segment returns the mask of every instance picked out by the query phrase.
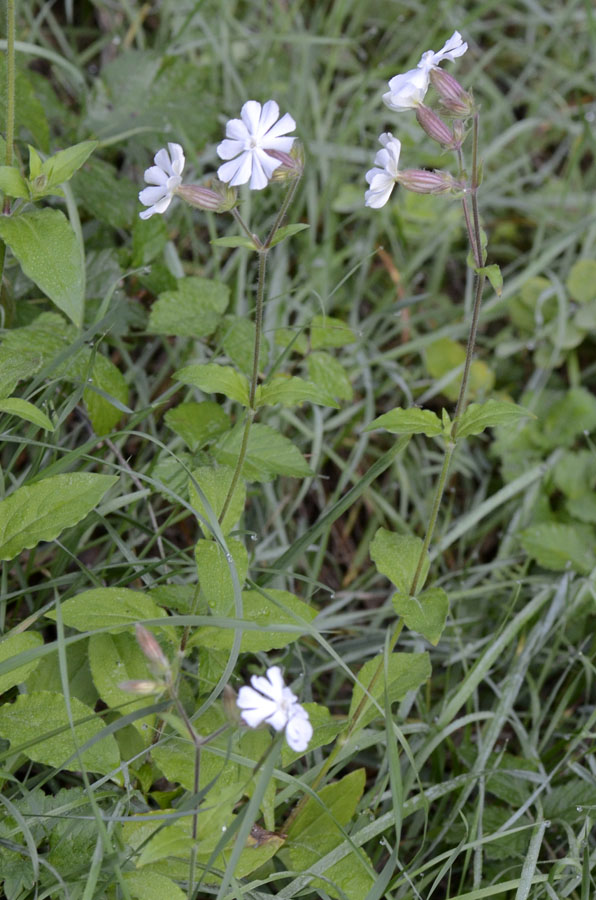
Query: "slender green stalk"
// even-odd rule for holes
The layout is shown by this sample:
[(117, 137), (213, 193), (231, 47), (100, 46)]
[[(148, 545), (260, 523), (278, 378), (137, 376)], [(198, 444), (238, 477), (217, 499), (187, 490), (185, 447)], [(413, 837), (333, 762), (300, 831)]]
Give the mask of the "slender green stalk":
[[(6, 90), (6, 130), (5, 139), (6, 143), (5, 162), (6, 166), (12, 166), (14, 150), (15, 96), (15, 0), (7, 0), (7, 46), (6, 65), (7, 69)], [(6, 249), (5, 242), (0, 242), (0, 292), (2, 286)], [(5, 196), (3, 206), (3, 213), (7, 215), (10, 211), (10, 199)]]
[(229, 507), (245, 461), (251, 427), (256, 414), (256, 393), (258, 382), (261, 347), (267, 258), (272, 242), (284, 219), (295, 194), (299, 181), (299, 177), (295, 177), (292, 181), (271, 229), (264, 243), (260, 242), (243, 221), (236, 209), (231, 210), (234, 216), (245, 232), (253, 241), (259, 255), (257, 290), (255, 314), (255, 340), (253, 350), (253, 362), (249, 394), (249, 407), (247, 413), (241, 445), (233, 475), (219, 518), (221, 524)]

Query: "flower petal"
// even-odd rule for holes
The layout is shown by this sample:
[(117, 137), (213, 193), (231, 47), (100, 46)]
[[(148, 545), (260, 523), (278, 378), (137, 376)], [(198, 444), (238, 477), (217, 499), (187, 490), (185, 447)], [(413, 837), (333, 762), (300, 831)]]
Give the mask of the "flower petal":
[(168, 147), (170, 155), (173, 174), (181, 176), (185, 165), (185, 158), (182, 146), (177, 143), (168, 143)]
[(244, 122), (240, 119), (230, 119), (226, 125), (226, 136), (227, 138), (240, 141), (244, 144), (250, 137), (249, 133)]
[[(286, 113), (282, 118), (269, 128), (266, 134), (267, 140), (274, 138), (278, 138), (296, 129), (296, 122), (290, 114)], [(291, 138), (293, 141), (295, 138)]]
[(161, 168), (157, 166), (153, 166), (144, 171), (144, 179), (148, 184), (157, 185), (165, 185), (169, 175)]
[(224, 139), (217, 147), (217, 154), (221, 159), (228, 160), (233, 158), (246, 149), (243, 141), (232, 139)]
[(252, 160), (250, 152), (246, 151), (235, 159), (220, 166), (217, 171), (218, 178), (224, 183), (228, 183), (234, 186), (244, 184), (249, 180), (252, 169)]
[(259, 138), (265, 135), (272, 126), (276, 123), (279, 118), (279, 107), (276, 101), (272, 100), (268, 100), (263, 106), (260, 117), (258, 128), (258, 132), (255, 136)]
[(451, 37), (444, 45), (443, 48), (434, 55), (434, 65), (437, 65), (441, 60), (446, 59), (451, 61), (463, 55), (468, 50), (468, 44), (464, 42), (459, 32), (455, 31)]
[(154, 158), (155, 165), (162, 169), (168, 176), (174, 174), (172, 168), (171, 161), (168, 152), (165, 148), (161, 148), (156, 154)]
[(261, 113), (261, 105), (258, 101), (250, 100), (243, 105), (241, 112), (241, 118), (247, 129), (248, 133), (251, 137), (255, 137), (258, 132), (259, 124)]
[(152, 205), (157, 202), (163, 197), (167, 196), (167, 192), (163, 186), (151, 186), (143, 189), (138, 196), (140, 202), (147, 206)]
[(291, 716), (287, 724), (285, 734), (287, 742), (291, 749), (297, 752), (304, 752), (307, 748), (313, 734), (313, 729), (306, 712), (303, 708), (297, 705), (294, 715)]
[(266, 719), (267, 723), (271, 725), (276, 731), (280, 731), (284, 729), (288, 721), (288, 715), (286, 711), (278, 707)]
[(272, 666), (267, 669), (266, 676), (258, 676), (256, 675), (251, 677), (251, 684), (265, 696), (279, 703), (283, 700), (283, 693), (285, 686), (281, 670), (278, 666)]

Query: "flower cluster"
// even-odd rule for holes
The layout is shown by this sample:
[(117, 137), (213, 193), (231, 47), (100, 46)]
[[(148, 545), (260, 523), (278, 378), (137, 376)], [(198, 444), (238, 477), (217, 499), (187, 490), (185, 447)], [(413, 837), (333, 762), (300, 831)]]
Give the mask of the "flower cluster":
[(182, 175), (185, 163), (183, 148), (178, 143), (168, 143), (168, 150), (161, 148), (154, 158), (154, 165), (145, 171), (144, 178), (148, 185), (139, 194), (140, 202), (149, 208), (139, 214), (143, 220), (157, 213), (164, 214), (176, 194), (192, 205), (202, 209), (223, 212), (232, 208), (236, 200), (235, 187), (249, 182), (250, 190), (262, 190), (279, 173), (295, 176), (301, 172), (301, 157), (289, 156), (296, 138), (287, 134), (297, 128), (294, 119), (287, 113), (280, 118), (278, 104), (272, 99), (263, 104), (250, 99), (242, 107), (241, 118), (228, 120), (226, 127), (226, 138), (217, 146), (217, 154), (224, 162), (217, 170), (218, 181), (211, 187), (182, 184)]
[(251, 676), (252, 687), (245, 686), (240, 689), (237, 700), (237, 706), (242, 712), (242, 719), (250, 728), (256, 728), (264, 722), (270, 725), (277, 731), (285, 730), (285, 737), (290, 748), (297, 752), (305, 751), (313, 734), (313, 729), (306, 711), (298, 702), (297, 698), (285, 684), (279, 667), (273, 666), (267, 669), (266, 676)]
[[(431, 81), (439, 93), (443, 106), (452, 115), (466, 118), (472, 110), (471, 97), (453, 77), (438, 67), (443, 60), (455, 60), (466, 52), (468, 45), (463, 40), (459, 32), (455, 32), (438, 53), (430, 50), (423, 53), (416, 68), (395, 76), (389, 82), (389, 91), (383, 95), (383, 101), (390, 109), (398, 112), (415, 109), (418, 122), (429, 136), (446, 148), (457, 149), (461, 146), (464, 132), (460, 122), (452, 131), (434, 111), (425, 106), (423, 102)], [(396, 183), (400, 183), (409, 190), (421, 193), (441, 193), (456, 189), (460, 186), (449, 173), (428, 171), (420, 169), (400, 170), (398, 166), (401, 150), (401, 142), (389, 132), (380, 135), (379, 140), (382, 146), (375, 156), (374, 167), (365, 174), (369, 187), (365, 194), (365, 205), (374, 208), (380, 208), (386, 204)]]

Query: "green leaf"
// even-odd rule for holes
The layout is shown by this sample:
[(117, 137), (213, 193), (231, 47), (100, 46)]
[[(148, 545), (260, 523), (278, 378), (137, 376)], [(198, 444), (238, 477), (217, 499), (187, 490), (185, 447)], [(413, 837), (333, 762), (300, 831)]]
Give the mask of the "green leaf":
[(500, 297), (502, 293), (503, 285), (503, 278), (500, 267), (496, 264), (480, 267), (474, 267), (474, 271), (478, 274), (483, 274), (488, 279), (496, 294)]
[(457, 432), (457, 437), (462, 438), (472, 435), (479, 434), (489, 427), (514, 424), (522, 418), (535, 417), (533, 413), (513, 403), (490, 399), (482, 403), (473, 403), (467, 408), (459, 421)]
[(19, 398), (8, 398), (0, 401), (0, 412), (7, 413), (18, 417), (49, 431), (54, 431), (54, 426), (49, 417), (35, 406), (29, 402)]
[[(216, 541), (200, 539), (195, 548), (195, 555), (200, 586), (206, 601), (213, 614), (219, 616), (234, 616), (234, 589), (230, 567), (223, 549)], [(228, 551), (236, 568), (240, 588), (244, 584), (248, 570), (248, 555), (245, 547), (239, 540), (228, 538), (227, 543)]]
[[(265, 593), (255, 590), (242, 591), (242, 596), (244, 616), (243, 621), (259, 625), (258, 630), (248, 630), (243, 633), (241, 643), (241, 652), (257, 652), (284, 648), (301, 637), (307, 630), (300, 631), (300, 620), (313, 621), (318, 611), (309, 606), (292, 594), (284, 590), (268, 589)], [(230, 628), (214, 627), (209, 626), (198, 629), (188, 643), (215, 649), (230, 650), (234, 639), (234, 630)], [(283, 626), (288, 624), (297, 627), (297, 631), (283, 631)]]
[(542, 566), (552, 571), (563, 571), (570, 566), (577, 571), (584, 575), (588, 575), (596, 565), (593, 532), (586, 532), (583, 527), (558, 523), (549, 522), (531, 526), (521, 533), (520, 538), (524, 550)]
[(566, 283), (567, 288), (573, 299), (580, 303), (584, 304), (596, 298), (596, 260), (588, 259), (585, 259), (576, 261), (570, 271)]
[(212, 334), (216, 329), (229, 302), (230, 290), (228, 286), (213, 280), (197, 277), (186, 277), (178, 281), (177, 290), (162, 293), (152, 307), (149, 318), (148, 329), (149, 333), (171, 335), (183, 337), (202, 337)]
[(306, 223), (298, 223), (294, 224), (289, 224), (278, 229), (270, 244), (270, 248), (275, 246), (287, 238), (304, 230), (310, 228), (310, 225)]
[(102, 393), (90, 387), (85, 388), (83, 395), (85, 404), (94, 429), (97, 434), (102, 435), (110, 433), (121, 419), (124, 412), (132, 412), (126, 406), (129, 395), (128, 386), (122, 373), (108, 358), (99, 353), (94, 358), (91, 380), (92, 385)]
[[(137, 217), (134, 222), (132, 229), (132, 266), (137, 267), (146, 266), (153, 261), (162, 256), (169, 239), (169, 230), (163, 216), (155, 215), (147, 219), (143, 220)], [(166, 286), (173, 293), (177, 293), (179, 286), (183, 284), (186, 279), (177, 279), (170, 275), (173, 283)], [(160, 293), (165, 292), (165, 287)]]
[(230, 366), (224, 366), (212, 363), (189, 365), (176, 372), (173, 377), (176, 381), (197, 387), (207, 393), (221, 393), (246, 407), (249, 403), (249, 386), (247, 378)]
[[(15, 116), (15, 136), (20, 137), (22, 131), (28, 132), (34, 140), (45, 152), (48, 148), (49, 140), (49, 126), (43, 105), (38, 98), (31, 82), (33, 74), (28, 72), (25, 66), (21, 66), (19, 58), (21, 54), (17, 53), (16, 64), (16, 78), (14, 104)], [(0, 122), (7, 123), (6, 101), (7, 95), (6, 51), (0, 57)]]
[(29, 158), (29, 179), (33, 180), (41, 174), (41, 169), (43, 162), (37, 150), (32, 146), (28, 144)]
[(182, 438), (191, 450), (195, 451), (230, 428), (230, 420), (219, 404), (213, 401), (205, 401), (201, 402), (189, 401), (172, 408), (167, 411), (164, 418), (167, 426)]
[(430, 588), (415, 596), (397, 592), (392, 598), (392, 603), (397, 614), (402, 616), (408, 628), (419, 633), (431, 643), (436, 646), (443, 632), (449, 608), (448, 596), (442, 588)]
[(29, 200), (29, 190), (26, 181), (17, 168), (12, 166), (2, 165), (0, 168), (0, 191), (9, 197)]
[(353, 391), (352, 386), (344, 368), (339, 361), (329, 354), (323, 351), (310, 353), (307, 359), (307, 366), (310, 379), (318, 386), (328, 394), (341, 400), (351, 401), (353, 397)]
[[(361, 683), (369, 693), (383, 709), (386, 690), (390, 704), (403, 699), (409, 691), (415, 690), (431, 676), (431, 667), (428, 653), (392, 653), (387, 659), (388, 681), (385, 681), (385, 663), (383, 654), (378, 655), (365, 663), (358, 672), (359, 684), (354, 685), (348, 717), (352, 720), (364, 696)], [(358, 727), (363, 728), (371, 721), (381, 714), (367, 696), (358, 719)], [(374, 684), (370, 684), (377, 672), (379, 673)]]
[(299, 327), (293, 328), (277, 328), (274, 333), (274, 340), (276, 345), (286, 348), (291, 347), (291, 351), (304, 356), (308, 353), (309, 347), (309, 343), (306, 334)]
[[(89, 640), (89, 660), (92, 678), (100, 698), (108, 707), (115, 708), (125, 705), (123, 711), (124, 715), (145, 707), (152, 701), (146, 697), (135, 698), (129, 693), (119, 688), (120, 683), (129, 680), (146, 680), (152, 677), (148, 662), (134, 636), (128, 633), (108, 634), (93, 634)], [(149, 744), (153, 736), (151, 728), (155, 716), (151, 715), (143, 719), (136, 719), (133, 725), (145, 739), (145, 744)]]
[(257, 387), (256, 402), (256, 407), (271, 406), (279, 404), (285, 407), (293, 407), (307, 401), (320, 405), (339, 408), (339, 404), (323, 389), (298, 377), (289, 377), (282, 375), (272, 377), (266, 384)]
[[(216, 468), (211, 466), (204, 466), (196, 469), (192, 472), (193, 478), (205, 496), (215, 517), (219, 519), (234, 476), (234, 470), (225, 466)], [(246, 486), (240, 478), (235, 486), (234, 491), (224, 518), (220, 524), (224, 535), (228, 534), (237, 523), (243, 513), (246, 500)], [(191, 503), (196, 510), (205, 520), (209, 521), (209, 515), (191, 478), (189, 485), (189, 494)], [(212, 536), (212, 531), (199, 522), (201, 529), (208, 539)]]
[(18, 656), (23, 652), (43, 644), (43, 637), (36, 632), (25, 632), (10, 635), (0, 642), (0, 663), (13, 659), (15, 666), (0, 676), (0, 695), (12, 687), (25, 681), (29, 675), (33, 673), (40, 663), (41, 658), (18, 665)]
[(310, 334), (311, 350), (317, 350), (343, 346), (352, 343), (356, 341), (356, 336), (352, 330), (341, 320), (332, 316), (320, 315), (314, 316), (311, 325)]
[(119, 178), (117, 170), (114, 166), (101, 159), (91, 157), (84, 169), (80, 170), (77, 177), (72, 184), (72, 189), (79, 204), (90, 213), (92, 217), (115, 228), (125, 228), (129, 230), (135, 221), (135, 215), (138, 208), (138, 187), (129, 178)]
[[(44, 161), (35, 176), (29, 176), (35, 179), (40, 176), (47, 178), (43, 189), (34, 192), (38, 197), (53, 193), (51, 189), (68, 181), (73, 175), (86, 161), (98, 145), (98, 141), (88, 140), (77, 144), (55, 154)], [(37, 163), (34, 168), (37, 170)]]
[[(89, 706), (93, 708), (99, 698), (91, 677), (88, 656), (88, 639), (84, 639), (64, 646), (68, 675), (68, 686), (70, 694)], [(28, 676), (26, 684), (28, 695), (41, 691), (51, 691), (57, 693), (64, 693), (58, 651), (42, 656), (39, 664), (33, 673)]]
[(84, 271), (81, 249), (71, 225), (61, 211), (46, 208), (25, 212), (20, 215), (0, 217), (0, 236), (8, 245), (19, 262), (24, 273), (78, 326), (82, 325), (84, 306)]
[[(250, 377), (252, 373), (253, 363), (253, 357), (256, 329), (253, 322), (243, 317), (229, 315), (225, 317), (222, 330), (222, 348), (231, 361), (245, 374)], [(269, 343), (262, 335), (261, 340), (261, 359), (268, 359)]]
[[(307, 477), (313, 474), (296, 446), (288, 439), (281, 435), (271, 427), (259, 424), (253, 424), (250, 430), (246, 456), (242, 471), (243, 477), (248, 481), (266, 482), (278, 475), (285, 475), (293, 477)], [(245, 426), (239, 425), (218, 439), (212, 450), (215, 459), (223, 465), (234, 466), (238, 458)]]
[[(325, 787), (318, 793), (319, 803), (311, 796), (290, 826), (285, 846), (289, 851), (291, 868), (298, 872), (307, 872), (312, 865), (345, 840), (345, 833), (343, 829), (353, 818), (364, 789), (366, 774), (365, 769), (357, 769), (336, 782)], [(350, 900), (362, 900), (374, 884), (373, 869), (365, 853), (354, 848), (351, 853), (325, 871), (325, 879), (314, 879), (311, 884), (317, 890), (323, 890), (332, 897), (341, 897)]]
[[(166, 618), (166, 612), (144, 593), (123, 588), (98, 588), (90, 590), (64, 601), (61, 606), (62, 618), (65, 625), (81, 632), (92, 631), (108, 627), (113, 634), (126, 629), (138, 622), (142, 622), (149, 619)], [(45, 614), (50, 619), (56, 619), (56, 612), (50, 611)]]
[[(418, 537), (393, 533), (381, 527), (376, 533), (370, 545), (370, 555), (379, 572), (387, 576), (395, 585), (400, 593), (409, 595), (413, 579), (415, 575), (423, 546), (423, 541)], [(429, 568), (429, 559), (426, 553), (417, 584), (418, 589), (422, 588), (426, 579)]]
[[(13, 749), (22, 744), (29, 745), (20, 751), (28, 758), (44, 765), (76, 771), (81, 768), (81, 760), (77, 754), (72, 732), (70, 727), (66, 700), (61, 694), (45, 691), (32, 694), (21, 694), (14, 703), (4, 705), (0, 710), (0, 735), (9, 741)], [(82, 764), (92, 772), (107, 774), (119, 766), (120, 756), (117, 743), (112, 734), (107, 734), (97, 740), (82, 753)], [(76, 744), (79, 748), (88, 741), (98, 737), (104, 729), (103, 722), (92, 709), (72, 696), (69, 703), (75, 727)], [(51, 734), (58, 729), (58, 734)]]
[(0, 503), (0, 560), (12, 559), (25, 549), (33, 549), (40, 541), (52, 541), (65, 529), (78, 523), (97, 505), (118, 477), (91, 473), (69, 473), (49, 477), (33, 484), (18, 488), (8, 497)]
[(154, 871), (140, 870), (125, 872), (124, 880), (132, 898), (136, 900), (186, 900), (187, 894), (171, 879), (166, 876)]
[(578, 435), (596, 429), (596, 397), (583, 387), (576, 387), (560, 393), (559, 398), (553, 402), (543, 420), (543, 426), (541, 436), (548, 447), (556, 448), (573, 444)]
[(210, 242), (212, 246), (218, 246), (232, 248), (244, 247), (250, 250), (258, 250), (258, 245), (247, 237), (241, 236), (228, 236), (214, 239)]
[(378, 417), (363, 430), (368, 431), (379, 428), (395, 434), (415, 434), (420, 433), (430, 436), (435, 436), (443, 433), (443, 426), (441, 421), (433, 411), (414, 408), (404, 409), (399, 407)]

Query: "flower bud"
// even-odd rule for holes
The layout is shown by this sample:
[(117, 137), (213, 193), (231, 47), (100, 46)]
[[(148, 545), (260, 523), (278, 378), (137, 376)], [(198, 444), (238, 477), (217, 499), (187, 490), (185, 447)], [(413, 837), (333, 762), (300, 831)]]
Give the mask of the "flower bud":
[(455, 149), (457, 145), (456, 139), (452, 131), (440, 117), (431, 109), (423, 104), (419, 104), (416, 109), (416, 117), (418, 122), (429, 137), (446, 148)]
[(190, 205), (200, 209), (220, 213), (227, 212), (235, 206), (237, 197), (236, 190), (216, 180), (211, 186), (181, 184), (173, 191)]
[(267, 154), (275, 159), (279, 160), (281, 164), (273, 173), (271, 177), (271, 181), (284, 181), (290, 178), (297, 178), (301, 176), (304, 170), (304, 155), (302, 145), (296, 140), (293, 145), (290, 153), (276, 150), (266, 150)]
[(170, 671), (169, 662), (162, 650), (154, 635), (141, 625), (136, 623), (135, 629), (137, 641), (143, 653), (149, 662), (154, 674), (162, 674)]
[(140, 695), (148, 695), (158, 693), (163, 690), (163, 686), (151, 680), (142, 680), (131, 680), (119, 683), (118, 687), (122, 690), (128, 693)]
[(417, 193), (432, 194), (437, 194), (459, 189), (463, 186), (452, 177), (449, 173), (445, 172), (432, 171), (419, 169), (404, 170), (399, 172), (396, 180), (406, 189)]
[(471, 115), (474, 110), (474, 104), (472, 95), (463, 88), (460, 84), (449, 72), (437, 67), (432, 69), (430, 76), (430, 80), (437, 91), (440, 97), (443, 107), (455, 116), (464, 117)]

